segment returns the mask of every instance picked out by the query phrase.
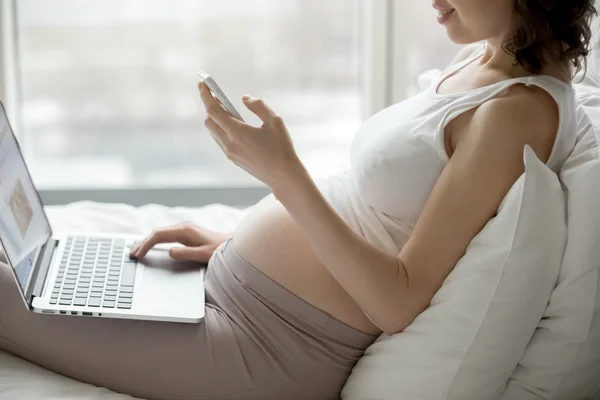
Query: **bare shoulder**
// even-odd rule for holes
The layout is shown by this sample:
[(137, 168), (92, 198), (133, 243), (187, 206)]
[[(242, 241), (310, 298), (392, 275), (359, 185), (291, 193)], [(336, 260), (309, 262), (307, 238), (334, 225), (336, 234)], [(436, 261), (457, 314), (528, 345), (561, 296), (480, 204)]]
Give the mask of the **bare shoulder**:
[(521, 152), (525, 144), (531, 146), (541, 161), (545, 162), (549, 159), (559, 126), (559, 118), (558, 105), (552, 96), (546, 91), (536, 86), (514, 85), (503, 94), (482, 104), (474, 113), (470, 124), (472, 133), (480, 136), (480, 140), (498, 145), (501, 143), (506, 146), (514, 147)]

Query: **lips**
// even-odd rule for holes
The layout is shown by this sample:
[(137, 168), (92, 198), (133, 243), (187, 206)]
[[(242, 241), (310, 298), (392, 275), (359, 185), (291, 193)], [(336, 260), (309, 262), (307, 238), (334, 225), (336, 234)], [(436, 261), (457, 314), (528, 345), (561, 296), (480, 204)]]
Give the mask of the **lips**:
[(437, 9), (438, 16), (442, 17), (443, 16), (449, 14), (455, 10), (453, 9)]

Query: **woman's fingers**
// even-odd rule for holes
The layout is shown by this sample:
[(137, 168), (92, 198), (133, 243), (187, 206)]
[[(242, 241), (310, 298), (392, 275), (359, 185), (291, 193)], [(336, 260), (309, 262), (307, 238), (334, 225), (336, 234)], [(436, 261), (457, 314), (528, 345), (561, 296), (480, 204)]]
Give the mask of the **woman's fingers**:
[(201, 98), (204, 104), (207, 114), (211, 118), (221, 127), (228, 132), (237, 130), (241, 128), (247, 127), (247, 126), (229, 114), (213, 96), (207, 86), (200, 82), (198, 85), (200, 92)]
[(213, 138), (224, 152), (227, 152), (229, 145), (230, 140), (226, 132), (209, 116), (205, 119), (205, 125), (208, 130)]
[(177, 242), (176, 237), (180, 236), (179, 235), (178, 228), (172, 227), (174, 228), (167, 228), (155, 231), (154, 231), (139, 244), (136, 248), (132, 249), (130, 256), (136, 258), (142, 258), (146, 255), (149, 250), (157, 244), (162, 243)]
[(188, 246), (196, 244), (199, 244), (200, 237), (195, 237), (199, 235), (190, 224), (184, 224), (166, 228), (154, 231), (135, 248), (131, 251), (130, 256), (136, 258), (143, 258), (151, 248), (160, 243), (180, 243)]
[(169, 250), (169, 254), (172, 259), (179, 261), (194, 261), (203, 263), (207, 263), (212, 255), (214, 251), (214, 246), (208, 245), (204, 245), (197, 247), (186, 247), (172, 248)]
[(263, 100), (247, 96), (242, 97), (247, 108), (260, 118), (266, 125), (270, 125), (276, 120), (280, 118), (277, 115)]

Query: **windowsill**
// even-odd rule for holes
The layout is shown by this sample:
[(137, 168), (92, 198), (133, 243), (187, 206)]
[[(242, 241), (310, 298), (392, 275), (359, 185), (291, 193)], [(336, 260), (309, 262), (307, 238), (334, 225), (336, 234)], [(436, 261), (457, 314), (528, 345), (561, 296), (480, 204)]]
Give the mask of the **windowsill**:
[(72, 190), (68, 189), (60, 190), (39, 190), (44, 205), (62, 205), (78, 201), (89, 201), (111, 203), (123, 203), (135, 206), (139, 206), (147, 204), (160, 204), (170, 206), (193, 207), (201, 207), (205, 205), (217, 203), (238, 207), (245, 207), (253, 205), (270, 193), (270, 189), (262, 184), (253, 186), (223, 187), (181, 188), (146, 188), (124, 189), (100, 189)]

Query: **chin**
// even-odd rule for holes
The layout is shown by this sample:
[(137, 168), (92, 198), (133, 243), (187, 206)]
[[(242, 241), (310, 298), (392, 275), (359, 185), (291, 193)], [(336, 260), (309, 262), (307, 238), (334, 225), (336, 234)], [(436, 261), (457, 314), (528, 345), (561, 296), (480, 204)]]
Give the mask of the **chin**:
[(450, 28), (451, 29), (447, 29), (447, 35), (448, 37), (452, 42), (456, 44), (463, 45), (474, 43), (478, 41), (471, 38), (468, 35), (462, 34)]

